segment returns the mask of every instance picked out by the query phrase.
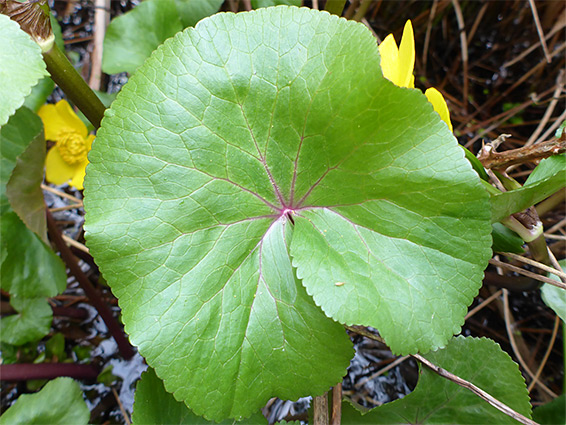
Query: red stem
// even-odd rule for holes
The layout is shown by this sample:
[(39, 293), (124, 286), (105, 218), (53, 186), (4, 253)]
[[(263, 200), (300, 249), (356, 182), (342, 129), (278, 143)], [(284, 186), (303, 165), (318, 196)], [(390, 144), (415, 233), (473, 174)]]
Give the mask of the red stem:
[(3, 381), (22, 381), (36, 379), (52, 379), (63, 376), (71, 377), (75, 379), (90, 380), (95, 380), (100, 372), (99, 368), (91, 364), (57, 363), (51, 363), (29, 364), (22, 363), (16, 364), (0, 365), (0, 379)]
[(104, 303), (101, 297), (88, 278), (82, 271), (70, 249), (63, 240), (61, 233), (57, 225), (48, 208), (46, 208), (46, 213), (49, 236), (55, 244), (60, 252), (62, 259), (70, 270), (85, 293), (104, 321), (110, 333), (116, 341), (119, 350), (123, 358), (130, 359), (134, 354), (134, 350), (125, 335), (121, 327), (113, 315), (108, 305)]

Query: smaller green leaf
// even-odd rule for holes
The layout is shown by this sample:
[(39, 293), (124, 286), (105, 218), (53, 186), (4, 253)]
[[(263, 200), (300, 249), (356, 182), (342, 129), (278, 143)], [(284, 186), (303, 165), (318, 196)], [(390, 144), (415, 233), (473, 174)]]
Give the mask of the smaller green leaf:
[(0, 214), (11, 210), (8, 199), (6, 195), (6, 187), (17, 162), (17, 158), (25, 151), (28, 146), (35, 138), (40, 137), (43, 132), (43, 127), (40, 119), (38, 127), (38, 117), (28, 109), (24, 107), (18, 110), (9, 120), (8, 123), (0, 128)]
[[(551, 284), (545, 283), (541, 288), (542, 298), (546, 305), (550, 307), (562, 320), (562, 321), (566, 321), (566, 291)], [(562, 270), (566, 272), (566, 260), (560, 260), (559, 263), (562, 268)], [(557, 281), (560, 281), (558, 277), (553, 274), (549, 274), (549, 277)]]
[(44, 388), (37, 393), (28, 395), (21, 395), (14, 405), (7, 409), (4, 414), (0, 417), (0, 424), (13, 425), (25, 424), (76, 425), (88, 424), (90, 414), (89, 410), (83, 399), (81, 391), (77, 382), (70, 378), (61, 377), (47, 383)]
[(469, 161), (473, 168), (480, 177), (481, 179), (485, 181), (489, 181), (489, 177), (482, 164), (476, 156), (466, 148), (462, 146), (463, 149), (465, 154), (466, 159)]
[[(517, 424), (515, 420), (504, 414), (468, 390), (438, 375), (425, 367), (421, 367), (419, 380), (414, 391), (402, 399), (386, 404), (371, 410), (363, 416), (348, 403), (343, 403), (342, 424), (485, 424), (489, 423), (506, 424)], [(516, 363), (492, 340), (459, 336), (451, 340), (446, 348), (424, 355), (428, 360), (448, 371), (474, 384), (516, 411), (529, 418), (531, 409), (528, 392), (523, 378)]]
[(37, 113), (41, 106), (46, 103), (47, 99), (54, 89), (55, 85), (51, 78), (46, 76), (40, 80), (38, 84), (33, 87), (31, 92), (26, 98), (24, 102), (24, 106)]
[(65, 350), (65, 336), (61, 333), (56, 333), (50, 338), (45, 343), (45, 350), (46, 356), (50, 359), (56, 358), (59, 361), (64, 361), (67, 357)]
[(566, 394), (562, 394), (550, 402), (538, 407), (533, 410), (533, 420), (542, 425), (562, 425), (566, 423)]
[(48, 74), (42, 57), (41, 48), (25, 32), (21, 30), (18, 24), (5, 15), (0, 14), (0, 79), (1, 83), (0, 88), (0, 127), (7, 123), (9, 117), (23, 104), (26, 96), (30, 94), (32, 88), (40, 79)]
[(43, 192), (41, 188), (41, 184), (43, 180), (46, 148), (43, 131), (43, 125), (41, 119), (33, 113), (27, 125), (33, 126), (36, 136), (32, 139), (27, 148), (18, 158), (16, 164), (6, 188), (6, 194), (10, 202), (12, 208), (27, 226), (31, 230), (35, 232), (45, 243), (48, 243), (46, 226), (45, 207)]
[(215, 13), (219, 10), (224, 0), (175, 0), (177, 8), (183, 28), (196, 25), (196, 23), (202, 19)]
[(60, 259), (36, 234), (29, 230), (14, 212), (2, 214), (0, 222), (0, 232), (2, 255), (2, 261), (0, 269), (1, 281), (1, 287), (13, 296), (18, 296), (34, 298), (55, 296), (64, 290), (66, 286), (66, 273), (64, 265)]
[(563, 133), (565, 128), (566, 128), (566, 119), (565, 122), (564, 120), (558, 129), (557, 129), (555, 133), (555, 137), (559, 138), (560, 137), (561, 137)]
[(301, 0), (251, 0), (251, 4), (253, 9), (255, 9), (274, 6), (280, 5), (301, 6)]
[[(174, 396), (166, 391), (162, 380), (159, 379), (152, 368), (148, 368), (142, 375), (141, 380), (138, 382), (135, 394), (134, 408), (132, 419), (132, 424), (192, 424), (196, 425), (205, 424), (215, 424), (216, 422), (208, 421), (201, 417), (196, 415), (182, 402), (177, 401)], [(267, 424), (267, 419), (259, 412), (249, 418), (239, 421), (231, 419), (220, 422), (221, 425), (230, 425), (234, 424), (251, 425)]]
[(12, 295), (10, 303), (18, 313), (13, 315), (3, 317), (0, 321), (0, 326), (2, 330), (0, 334), (0, 341), (13, 345), (22, 345), (29, 342), (39, 340), (49, 333), (52, 321), (52, 310), (45, 298), (29, 298)]
[(102, 68), (105, 73), (112, 74), (123, 72), (133, 73), (161, 43), (183, 29), (177, 8), (174, 0), (146, 0), (127, 13), (112, 20), (108, 27), (104, 41)]
[(495, 252), (509, 252), (519, 254), (525, 253), (522, 247), (525, 242), (516, 233), (500, 223), (492, 223), (492, 236), (493, 240), (492, 249)]
[(491, 200), (492, 222), (497, 222), (512, 214), (519, 212), (545, 199), (552, 194), (566, 186), (566, 154), (562, 154), (542, 160), (529, 177), (523, 187), (513, 190), (496, 194), (491, 196)]

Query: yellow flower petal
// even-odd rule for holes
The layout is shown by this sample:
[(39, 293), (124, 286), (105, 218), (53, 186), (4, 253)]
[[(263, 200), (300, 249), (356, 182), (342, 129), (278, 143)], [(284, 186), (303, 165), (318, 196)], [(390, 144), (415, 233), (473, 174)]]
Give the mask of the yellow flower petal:
[(403, 32), (402, 39), (399, 48), (399, 63), (398, 67), (399, 71), (399, 82), (397, 85), (404, 87), (414, 88), (414, 77), (413, 75), (415, 59), (415, 46), (413, 28), (410, 20), (408, 20), (405, 25)]
[(84, 179), (86, 171), (86, 167), (89, 163), (88, 160), (80, 164), (75, 174), (70, 183), (70, 185), (74, 187), (79, 190), (80, 190), (84, 189), (83, 182), (84, 184)]
[(74, 112), (66, 100), (62, 100), (54, 105), (43, 105), (38, 112), (38, 114), (43, 121), (46, 139), (51, 140), (56, 140), (57, 136), (62, 129), (70, 129), (75, 131), (83, 137), (86, 137), (88, 132), (86, 127)]
[(51, 183), (58, 184), (66, 183), (75, 177), (77, 171), (83, 164), (70, 165), (63, 160), (56, 147), (52, 147), (47, 154), (45, 163), (46, 165), (46, 180)]
[(451, 132), (453, 132), (453, 127), (450, 118), (450, 114), (446, 102), (444, 98), (440, 92), (434, 88), (430, 88), (425, 91), (425, 95), (430, 103), (432, 104), (435, 111), (439, 114), (441, 118), (448, 126)]
[(399, 85), (399, 70), (398, 66), (399, 58), (399, 51), (393, 35), (389, 34), (379, 46), (379, 50), (381, 58), (381, 67), (383, 76), (393, 82), (394, 84)]

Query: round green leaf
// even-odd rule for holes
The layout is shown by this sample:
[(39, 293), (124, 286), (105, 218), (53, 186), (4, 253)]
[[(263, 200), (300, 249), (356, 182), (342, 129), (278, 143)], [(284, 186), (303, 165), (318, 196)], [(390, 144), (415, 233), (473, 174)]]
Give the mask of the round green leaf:
[(48, 75), (42, 56), (40, 47), (25, 32), (21, 30), (18, 24), (5, 15), (0, 14), (0, 82), (0, 100), (0, 127), (7, 123), (9, 117), (23, 104), (26, 96), (30, 94), (32, 89), (42, 77)]
[[(204, 425), (208, 424), (213, 425), (217, 423), (207, 421), (191, 412), (184, 403), (177, 401), (173, 396), (165, 390), (163, 383), (156, 375), (154, 369), (150, 368), (142, 374), (141, 378), (136, 387), (134, 406), (134, 410), (132, 416), (132, 422), (134, 425), (143, 424), (157, 424)], [(260, 411), (249, 418), (241, 421), (237, 421), (232, 419), (223, 421), (219, 425), (234, 425), (238, 424), (243, 425), (267, 425), (267, 421)]]
[[(373, 409), (363, 416), (347, 403), (343, 403), (342, 425), (358, 424), (477, 424), (518, 424), (515, 420), (496, 409), (468, 390), (436, 374), (425, 367), (421, 366), (421, 373), (415, 390), (404, 398)], [(465, 338), (460, 336), (450, 341), (447, 347), (425, 356), (432, 363), (474, 384), (516, 411), (529, 418), (531, 414), (530, 398), (523, 378), (516, 363), (494, 341), (483, 338)]]
[[(127, 332), (170, 391), (198, 414), (214, 420), (250, 415), (272, 395), (291, 400), (306, 394), (319, 395), (341, 379), (353, 351), (344, 330), (320, 311), (315, 302), (331, 317), (348, 322), (357, 321), (379, 327), (396, 351), (426, 349), (444, 344), (457, 330), (478, 288), (491, 246), (488, 197), (459, 146), (421, 92), (396, 87), (381, 76), (376, 41), (363, 25), (314, 10), (279, 7), (238, 14), (218, 14), (169, 39), (138, 69), (106, 114), (90, 155), (85, 186), (87, 244), (121, 304)], [(372, 250), (360, 252), (361, 237)], [(327, 223), (340, 227), (339, 231), (321, 227)], [(351, 281), (334, 279), (350, 273)], [(342, 249), (346, 246), (355, 246), (350, 254)], [(342, 241), (338, 232), (351, 239)]]
[(70, 378), (62, 377), (48, 382), (42, 390), (35, 394), (21, 395), (15, 404), (8, 408), (0, 418), (0, 424), (13, 425), (51, 424), (54, 425), (84, 425), (88, 424), (90, 413), (88, 408), (82, 397), (82, 393), (77, 382)]
[[(29, 114), (29, 120), (25, 123), (35, 130), (37, 135), (33, 138), (25, 150), (17, 159), (16, 163), (6, 187), (6, 194), (12, 208), (27, 226), (39, 236), (44, 242), (48, 244), (45, 211), (45, 203), (41, 186), (43, 181), (46, 150), (42, 120), (36, 114)], [(4, 136), (0, 135), (0, 140), (4, 140)]]

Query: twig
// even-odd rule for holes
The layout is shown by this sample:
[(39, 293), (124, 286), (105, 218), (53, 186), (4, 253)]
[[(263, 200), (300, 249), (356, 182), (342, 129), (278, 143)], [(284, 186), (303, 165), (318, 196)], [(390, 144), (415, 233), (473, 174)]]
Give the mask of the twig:
[(394, 368), (409, 358), (409, 356), (398, 357), (395, 361), (392, 362), (388, 365), (379, 370), (370, 376), (363, 379), (358, 382), (353, 386), (358, 389), (367, 383), (367, 382), (372, 380)]
[(468, 48), (476, 32), (479, 25), (483, 20), (483, 17), (489, 5), (489, 3), (485, 3), (482, 7), (478, 13), (470, 30), (468, 34), (467, 40), (468, 46)]
[(512, 253), (502, 252), (501, 254), (514, 259), (522, 262), (536, 267), (547, 272), (554, 274), (562, 279), (566, 284), (566, 274), (562, 270), (558, 270), (554, 268), (541, 263), (526, 257)]
[(556, 235), (544, 233), (544, 237), (548, 239), (558, 240), (562, 241), (566, 241), (566, 236), (558, 235)]
[(527, 388), (530, 394), (531, 390), (537, 383), (541, 373), (545, 366), (554, 345), (558, 331), (560, 322), (560, 318), (557, 314), (555, 317), (555, 322), (551, 338), (547, 350), (535, 375), (533, 379)]
[(462, 60), (463, 70), (463, 96), (462, 102), (463, 110), (464, 114), (467, 114), (468, 102), (469, 102), (468, 97), (468, 47), (467, 38), (465, 30), (465, 24), (461, 8), (459, 4), (458, 0), (452, 0), (458, 24), (458, 28), (460, 33), (460, 39)]
[[(523, 416), (478, 387), (471, 383), (443, 369), (429, 361), (425, 358), (417, 354), (409, 355), (419, 361), (438, 374), (442, 377), (447, 379), (471, 391), (497, 409), (520, 422), (529, 425), (538, 425), (537, 423)], [(350, 326), (346, 325), (345, 328), (361, 335), (382, 343), (385, 343), (382, 338), (373, 334), (365, 329), (358, 326)]]
[(553, 94), (552, 99), (547, 108), (537, 127), (524, 145), (526, 147), (532, 145), (543, 130), (552, 115), (557, 104), (559, 99), (560, 95), (564, 89), (565, 80), (564, 79), (564, 70), (561, 68), (556, 79), (556, 83), (555, 90)]
[(423, 73), (426, 73), (426, 69), (428, 56), (428, 52), (432, 27), (432, 23), (434, 19), (436, 12), (438, 0), (434, 0), (429, 14), (425, 36), (422, 59), (423, 67)]
[(541, 275), (528, 271), (516, 266), (503, 262), (494, 259), (490, 259), (489, 263), (493, 265), (509, 269), (509, 270), (514, 271), (525, 276), (532, 278), (541, 282), (548, 283), (550, 284), (566, 290), (566, 284), (557, 281)]
[(134, 354), (133, 348), (126, 338), (122, 329), (113, 315), (107, 304), (105, 304), (95, 288), (80, 267), (70, 249), (66, 244), (58, 227), (50, 212), (47, 209), (46, 214), (49, 235), (51, 239), (57, 247), (65, 264), (70, 270), (85, 293), (104, 321), (110, 333), (114, 338), (121, 354), (125, 359), (130, 359)]
[(557, 271), (562, 271), (562, 269), (556, 258), (551, 250), (547, 247), (549, 258), (551, 262), (551, 263)]
[[(528, 48), (512, 59), (502, 65), (502, 68), (506, 68), (520, 61), (529, 54), (536, 49), (541, 45), (540, 40), (538, 43), (534, 44)], [(552, 30), (546, 35), (545, 40), (548, 40), (558, 32), (562, 30), (566, 27), (566, 20), (563, 19), (558, 21)]]
[(328, 410), (328, 404), (327, 393), (322, 394), (324, 395), (314, 397), (313, 403), (314, 407), (313, 418), (313, 425), (329, 425)]
[(62, 206), (64, 207), (51, 208), (49, 209), (51, 213), (56, 212), (64, 211), (81, 208), (83, 207), (83, 204), (81, 203), (76, 203), (78, 204), (73, 204)]
[(330, 425), (341, 425), (341, 417), (342, 395), (342, 383), (340, 382), (333, 387), (332, 392), (332, 408), (331, 412)]
[(77, 204), (82, 204), (82, 200), (79, 199), (73, 196), (66, 193), (53, 188), (42, 183), (41, 186), (42, 189), (56, 195), (70, 200)]
[(472, 392), (497, 409), (514, 419), (526, 425), (537, 425), (537, 423), (515, 411), (480, 388), (470, 382), (459, 377), (432, 363), (422, 356), (417, 354), (411, 356), (418, 360), (440, 376), (449, 380)]
[(110, 0), (94, 0), (94, 48), (91, 55), (91, 65), (89, 82), (89, 86), (94, 90), (100, 90), (101, 86), (101, 81), (102, 71), (101, 69), (102, 63), (103, 43), (107, 27), (110, 20)]
[(533, 16), (535, 24), (544, 53), (545, 56), (548, 63), (551, 63), (551, 58), (547, 47), (543, 30), (541, 25), (536, 7), (534, 0), (528, 0)]
[(477, 306), (468, 312), (469, 313), (465, 316), (465, 320), (466, 320), (473, 316), (478, 312), (485, 307), (502, 294), (502, 290), (500, 289), (485, 300)]
[[(544, 59), (525, 73), (518, 79), (508, 88), (504, 91), (496, 96), (491, 97), (475, 112), (468, 117), (469, 120), (472, 120), (480, 111), (485, 110), (501, 101), (501, 99), (505, 98), (514, 90), (530, 78), (532, 77), (532, 75), (544, 68), (547, 64)], [(555, 48), (551, 56), (553, 57), (561, 53), (566, 47), (566, 42)], [(463, 124), (456, 129), (456, 131), (462, 131), (465, 127)], [(480, 136), (476, 136), (476, 141), (478, 137), (482, 137)], [(469, 131), (467, 127), (465, 131)], [(467, 146), (470, 141), (465, 145)]]
[[(517, 346), (514, 335), (511, 322), (511, 315), (509, 306), (508, 295), (508, 290), (504, 289), (503, 292), (503, 301), (504, 317), (506, 329), (511, 346), (516, 357), (519, 363), (532, 380), (534, 380), (534, 375), (522, 357)], [(537, 385), (549, 395), (555, 399), (558, 395), (556, 394), (540, 381), (536, 381), (536, 385)]]
[(554, 123), (534, 142), (536, 144), (540, 143), (540, 141), (547, 139), (552, 133), (553, 135), (555, 131), (566, 119), (566, 110), (564, 110), (562, 114), (554, 120)]
[(512, 165), (535, 161), (566, 152), (566, 132), (558, 139), (554, 139), (529, 146), (524, 146), (520, 148), (500, 152), (496, 152), (494, 147), (490, 148), (487, 146), (482, 149), (478, 157), (480, 161), (485, 168), (504, 169)]
[(116, 400), (123, 417), (125, 421), (126, 425), (131, 425), (131, 421), (128, 414), (125, 409), (119, 397), (117, 392), (113, 386), (112, 388), (112, 392)]
[(62, 234), (62, 237), (65, 242), (74, 247), (88, 254), (89, 254), (89, 249), (83, 244), (75, 240), (64, 234)]
[(565, 218), (561, 220), (549, 229), (548, 228), (547, 233), (553, 233), (555, 232), (562, 227), (564, 227), (566, 224), (566, 218)]

